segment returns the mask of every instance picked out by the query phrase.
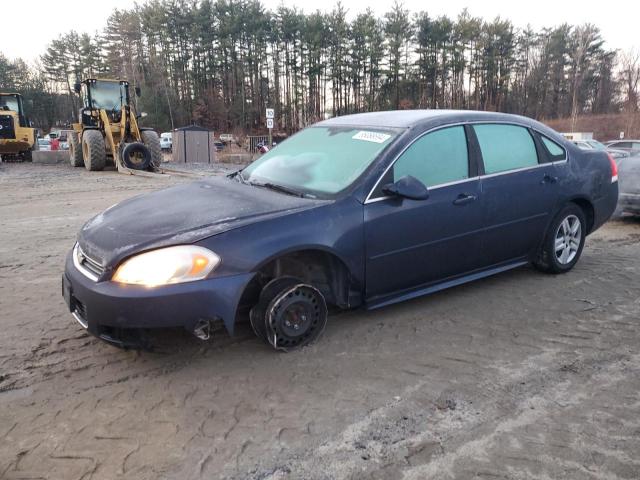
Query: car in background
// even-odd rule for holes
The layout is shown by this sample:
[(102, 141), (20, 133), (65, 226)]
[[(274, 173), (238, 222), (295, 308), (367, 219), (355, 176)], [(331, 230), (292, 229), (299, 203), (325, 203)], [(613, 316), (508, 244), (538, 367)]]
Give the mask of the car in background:
[(45, 138), (39, 138), (37, 141), (37, 146), (38, 150), (43, 151), (51, 151), (51, 142), (49, 139)]
[(213, 142), (217, 152), (218, 152), (222, 151), (225, 147), (225, 145), (223, 142), (219, 141), (215, 141)]
[(231, 143), (235, 143), (236, 141), (235, 137), (231, 134), (220, 134), (219, 138), (221, 142), (226, 144)]
[(170, 132), (165, 132), (160, 134), (160, 145), (162, 150), (165, 151), (171, 151), (172, 149), (172, 133)]
[(628, 213), (640, 215), (640, 155), (636, 155), (617, 160), (619, 176), (619, 194), (618, 211), (621, 213)]
[(48, 134), (43, 137), (50, 141), (56, 139), (58, 140), (58, 150), (68, 150), (69, 148), (68, 138), (69, 134), (73, 130), (63, 129), (58, 130), (51, 130)]
[[(587, 236), (608, 220), (618, 204), (617, 163), (603, 151), (582, 151), (545, 125), (521, 116), (484, 112), (436, 110), (405, 110), (340, 116), (321, 122), (298, 132), (243, 169), (223, 177), (213, 176), (130, 198), (102, 212), (83, 226), (67, 257), (61, 288), (70, 313), (88, 332), (108, 342), (126, 347), (136, 329), (182, 327), (205, 341), (220, 321), (231, 335), (245, 312), (257, 336), (275, 349), (289, 351), (313, 342), (325, 327), (328, 312), (361, 307), (371, 309), (428, 294), (531, 263), (543, 271), (556, 274), (570, 271), (579, 260)], [(570, 279), (561, 283), (567, 295), (577, 295)]]
[(618, 140), (614, 141), (605, 142), (606, 147), (613, 149), (626, 151), (633, 155), (640, 154), (640, 140)]
[(574, 140), (573, 143), (581, 149), (584, 150), (595, 150), (606, 151), (611, 154), (613, 158), (623, 158), (629, 156), (629, 152), (622, 150), (615, 149), (609, 148), (604, 144), (596, 140)]

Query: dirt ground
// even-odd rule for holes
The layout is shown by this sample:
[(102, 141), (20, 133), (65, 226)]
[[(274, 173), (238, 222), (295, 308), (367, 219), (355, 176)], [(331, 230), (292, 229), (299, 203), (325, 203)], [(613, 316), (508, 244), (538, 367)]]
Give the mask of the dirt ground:
[(246, 325), (234, 339), (223, 335), (205, 344), (182, 332), (160, 334), (161, 353), (121, 351), (88, 336), (67, 312), (59, 291), (64, 258), (80, 226), (91, 216), (121, 199), (187, 179), (181, 178), (152, 179), (124, 176), (112, 172), (94, 173), (59, 165), (0, 164), (0, 479), (199, 479), (230, 478), (239, 479), (639, 479), (640, 471), (640, 220), (626, 219), (611, 222), (588, 239), (581, 261), (569, 275), (547, 276), (527, 267), (409, 302), (370, 312), (356, 311), (332, 318), (323, 336), (315, 345), (291, 354), (279, 354), (259, 342)]

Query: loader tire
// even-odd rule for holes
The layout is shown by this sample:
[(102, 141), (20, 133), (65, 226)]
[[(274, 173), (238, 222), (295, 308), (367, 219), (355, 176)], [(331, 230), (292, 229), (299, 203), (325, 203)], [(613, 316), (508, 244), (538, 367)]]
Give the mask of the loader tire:
[(155, 131), (149, 130), (141, 131), (141, 138), (143, 143), (147, 146), (151, 154), (151, 161), (150, 166), (155, 170), (159, 169), (162, 161), (162, 152), (160, 144), (160, 139), (158, 135)]
[(87, 170), (92, 171), (100, 171), (104, 169), (106, 162), (105, 142), (101, 132), (97, 130), (86, 130), (82, 136), (82, 149), (84, 160), (84, 164)]
[(122, 161), (127, 168), (135, 170), (147, 170), (151, 164), (151, 151), (145, 144), (138, 142), (124, 144), (121, 155)]
[(76, 167), (80, 167), (84, 165), (84, 162), (82, 153), (82, 149), (80, 145), (78, 134), (76, 132), (72, 132), (68, 135), (69, 143), (69, 148), (70, 160), (71, 166)]

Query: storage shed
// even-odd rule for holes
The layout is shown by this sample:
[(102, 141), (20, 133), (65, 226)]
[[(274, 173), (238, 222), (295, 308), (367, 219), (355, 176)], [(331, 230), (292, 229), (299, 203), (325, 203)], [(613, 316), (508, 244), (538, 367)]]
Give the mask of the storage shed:
[(181, 163), (211, 163), (216, 161), (216, 149), (214, 143), (214, 132), (200, 126), (192, 125), (176, 129), (172, 133), (172, 141), (173, 161)]

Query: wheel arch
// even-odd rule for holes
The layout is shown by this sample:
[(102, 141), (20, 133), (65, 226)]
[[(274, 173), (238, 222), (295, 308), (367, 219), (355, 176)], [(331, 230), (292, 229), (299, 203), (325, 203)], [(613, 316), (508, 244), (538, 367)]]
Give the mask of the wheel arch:
[(262, 288), (269, 280), (281, 276), (293, 276), (318, 288), (325, 298), (328, 304), (342, 308), (350, 308), (359, 305), (361, 301), (362, 290), (359, 282), (346, 261), (334, 251), (324, 246), (313, 245), (282, 251), (269, 257), (256, 266), (254, 270), (256, 273), (244, 290), (239, 303), (239, 309), (249, 308), (256, 303)]
[(578, 196), (569, 199), (569, 203), (573, 203), (580, 207), (583, 212), (585, 216), (587, 230), (586, 235), (592, 232), (595, 221), (595, 209), (593, 203), (587, 198), (582, 196)]

